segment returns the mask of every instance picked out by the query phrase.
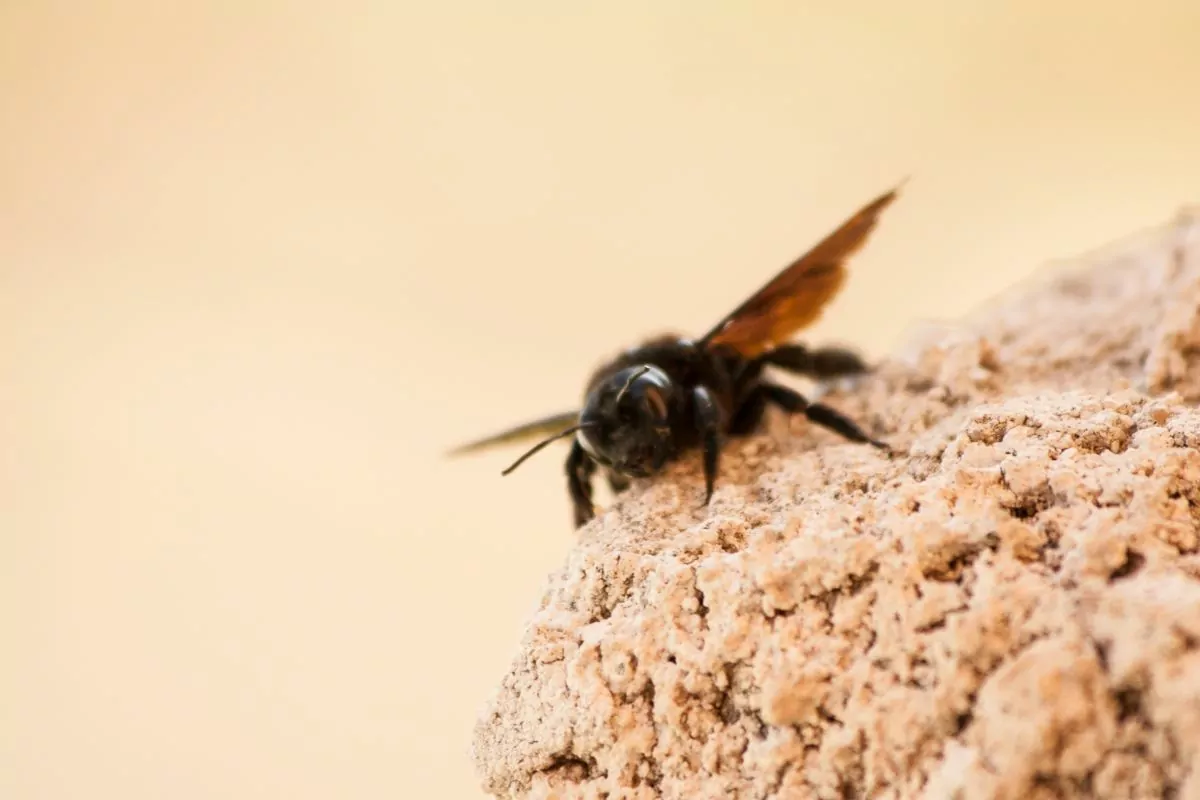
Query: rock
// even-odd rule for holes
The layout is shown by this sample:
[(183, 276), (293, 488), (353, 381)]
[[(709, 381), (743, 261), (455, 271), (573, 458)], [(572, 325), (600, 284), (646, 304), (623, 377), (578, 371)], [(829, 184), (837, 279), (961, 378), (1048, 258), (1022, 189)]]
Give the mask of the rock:
[(1200, 488), (1200, 253), (1200, 215), (1183, 215), (1172, 224), (1085, 259), (1039, 284), (1020, 287), (967, 319), (911, 342), (856, 387), (826, 397), (903, 451), (895, 457), (845, 442), (798, 419), (773, 423), (785, 429), (729, 445), (712, 505), (704, 510), (698, 463), (679, 463), (660, 480), (639, 482), (582, 531), (530, 622), (518, 655), (476, 727), (473, 751), (486, 791), (503, 798), (1115, 798), (1200, 797)]

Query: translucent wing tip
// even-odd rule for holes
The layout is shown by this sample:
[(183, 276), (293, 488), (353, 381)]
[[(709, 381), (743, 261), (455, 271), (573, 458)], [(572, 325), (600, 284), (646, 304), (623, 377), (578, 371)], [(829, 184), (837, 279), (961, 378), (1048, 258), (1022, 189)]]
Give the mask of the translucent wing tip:
[(444, 457), (451, 458), (477, 453), (486, 450), (559, 433), (577, 422), (578, 411), (571, 411), (552, 415), (544, 418), (523, 424), (504, 431), (452, 447), (444, 453)]

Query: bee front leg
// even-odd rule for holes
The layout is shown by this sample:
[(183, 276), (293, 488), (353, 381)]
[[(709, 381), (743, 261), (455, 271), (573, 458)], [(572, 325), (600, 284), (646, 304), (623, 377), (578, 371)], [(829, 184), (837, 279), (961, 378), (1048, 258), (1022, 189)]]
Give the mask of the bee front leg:
[(631, 481), (626, 477), (609, 469), (606, 474), (607, 481), (610, 488), (614, 495), (624, 492), (631, 486)]
[(592, 491), (591, 478), (596, 466), (576, 440), (573, 444), (566, 461), (566, 470), (568, 478), (568, 487), (573, 506), (575, 528), (581, 527), (594, 517), (594, 509), (592, 503)]
[(710, 392), (704, 386), (697, 386), (693, 392), (693, 400), (696, 424), (702, 440), (704, 472), (706, 491), (704, 505), (708, 506), (714, 491), (714, 485), (717, 474), (720, 450), (720, 412)]

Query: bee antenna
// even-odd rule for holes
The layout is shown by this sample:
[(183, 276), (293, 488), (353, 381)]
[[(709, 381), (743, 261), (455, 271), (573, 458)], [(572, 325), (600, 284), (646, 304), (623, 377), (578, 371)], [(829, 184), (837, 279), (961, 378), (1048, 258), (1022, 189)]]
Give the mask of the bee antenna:
[(581, 423), (548, 437), (532, 447), (507, 468), (503, 470), (502, 475), (508, 475), (527, 459), (551, 443), (574, 433), (581, 429), (593, 427), (595, 423)]
[(631, 386), (634, 381), (643, 374), (650, 370), (650, 365), (645, 365), (637, 371), (630, 375), (619, 392), (614, 402), (619, 403)]

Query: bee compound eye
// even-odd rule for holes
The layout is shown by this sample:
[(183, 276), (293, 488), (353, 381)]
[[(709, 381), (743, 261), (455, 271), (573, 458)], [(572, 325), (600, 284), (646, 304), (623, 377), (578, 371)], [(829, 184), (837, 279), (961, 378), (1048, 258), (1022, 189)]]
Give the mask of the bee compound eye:
[(655, 418), (661, 419), (667, 417), (667, 406), (665, 397), (657, 384), (652, 381), (648, 381), (641, 392), (642, 401), (651, 412)]

